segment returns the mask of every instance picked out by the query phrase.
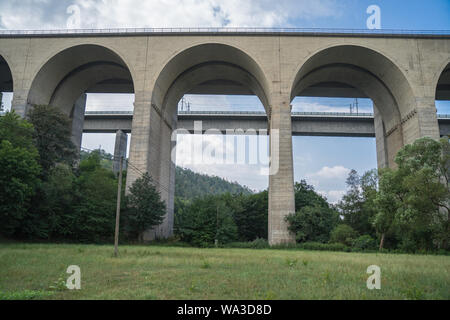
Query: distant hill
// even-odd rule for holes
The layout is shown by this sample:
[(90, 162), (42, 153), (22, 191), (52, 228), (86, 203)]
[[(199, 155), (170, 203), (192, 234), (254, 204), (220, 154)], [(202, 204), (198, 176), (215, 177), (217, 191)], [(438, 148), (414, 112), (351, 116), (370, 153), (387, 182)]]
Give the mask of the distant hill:
[[(214, 176), (210, 176), (196, 173), (191, 170), (178, 167), (176, 169), (176, 183), (175, 196), (180, 198), (191, 199), (207, 195), (214, 195), (227, 193), (238, 194), (240, 193), (245, 194), (250, 194), (254, 193), (250, 189), (235, 182), (230, 182), (222, 178)], [(112, 163), (113, 155), (107, 153), (103, 150), (95, 150), (100, 152), (101, 159), (101, 165), (106, 169), (112, 170)], [(82, 161), (87, 158), (90, 152), (81, 150), (80, 157)]]
[(190, 199), (206, 195), (214, 195), (226, 193), (239, 194), (239, 193), (246, 194), (251, 194), (252, 192), (249, 188), (242, 186), (235, 182), (230, 182), (222, 178), (214, 176), (210, 176), (196, 173), (191, 170), (177, 167), (176, 172), (176, 181), (175, 196), (181, 198)]

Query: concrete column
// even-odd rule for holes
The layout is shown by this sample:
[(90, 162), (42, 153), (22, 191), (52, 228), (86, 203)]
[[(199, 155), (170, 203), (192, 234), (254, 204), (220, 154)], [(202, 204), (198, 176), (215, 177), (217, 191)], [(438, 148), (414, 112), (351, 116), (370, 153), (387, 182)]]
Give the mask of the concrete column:
[(22, 89), (15, 86), (14, 90), (12, 103), (11, 110), (16, 111), (14, 112), (23, 118), (26, 116), (26, 115), (30, 106), (27, 102), (27, 98), (29, 91), (28, 89)]
[[(175, 181), (175, 165), (171, 160), (171, 153), (173, 144), (171, 140), (172, 130), (172, 125), (163, 119), (162, 114), (158, 106), (150, 104), (151, 98), (151, 92), (135, 94), (135, 106), (133, 119), (129, 161), (131, 165), (127, 173), (127, 189), (129, 189), (135, 180), (139, 178), (142, 173), (148, 172), (167, 207), (167, 213), (163, 223), (159, 226), (144, 233), (144, 241), (150, 241), (156, 238), (167, 238), (173, 235), (173, 217)], [(139, 171), (133, 168), (136, 167)]]
[(81, 149), (82, 142), (82, 138), (84, 123), (87, 95), (83, 93), (77, 100), (74, 105), (72, 113), (72, 141), (77, 148), (77, 151)]
[(386, 139), (385, 128), (383, 120), (381, 115), (378, 110), (374, 104), (374, 122), (375, 130), (376, 144), (377, 158), (378, 168), (380, 169), (385, 168), (389, 166), (388, 160), (388, 156)]
[[(155, 135), (151, 135), (150, 118), (153, 114), (150, 102), (151, 93), (136, 92), (135, 96), (134, 109), (130, 147), (129, 162), (131, 166), (127, 173), (127, 181), (126, 185), (128, 190), (134, 182), (134, 181), (141, 177), (142, 173), (148, 172), (151, 175), (149, 164), (150, 164), (150, 156), (155, 154), (154, 153), (150, 154), (150, 138)], [(153, 141), (152, 146), (157, 142)]]
[(295, 236), (288, 231), (288, 224), (285, 220), (286, 216), (295, 212), (294, 182), (293, 163), (291, 117), (291, 107), (288, 99), (278, 99), (271, 108), (270, 123), (270, 136), (271, 170), (269, 180), (269, 244), (273, 245), (291, 243), (295, 243)]
[(120, 167), (120, 158), (121, 156), (124, 160), (126, 157), (127, 148), (128, 140), (128, 135), (121, 130), (118, 130), (116, 134), (115, 145), (114, 154), (113, 171), (115, 174), (119, 173)]

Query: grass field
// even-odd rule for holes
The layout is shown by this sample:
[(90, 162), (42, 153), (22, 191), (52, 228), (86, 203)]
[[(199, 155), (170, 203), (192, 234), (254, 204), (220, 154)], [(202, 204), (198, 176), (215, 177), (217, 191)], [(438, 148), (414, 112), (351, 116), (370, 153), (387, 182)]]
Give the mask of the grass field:
[[(450, 257), (444, 256), (345, 253), (279, 250), (213, 249), (204, 249), (146, 246), (121, 246), (120, 258), (114, 258), (112, 246), (13, 244), (0, 244), (0, 299), (196, 299), (405, 299), (450, 299)], [(67, 278), (66, 270), (69, 265), (78, 265), (81, 269), (82, 288), (78, 291), (69, 291), (64, 285)], [(368, 290), (366, 284), (369, 275), (365, 273), (369, 265), (381, 266), (381, 290)]]

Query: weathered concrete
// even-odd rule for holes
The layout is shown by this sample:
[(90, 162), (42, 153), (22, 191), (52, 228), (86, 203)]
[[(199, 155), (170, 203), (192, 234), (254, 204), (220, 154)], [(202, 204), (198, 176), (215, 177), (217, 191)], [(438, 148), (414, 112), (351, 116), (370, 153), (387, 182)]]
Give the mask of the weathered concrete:
[(82, 94), (76, 101), (74, 106), (72, 110), (72, 142), (74, 143), (78, 150), (80, 150), (82, 143), (82, 134), (84, 126), (85, 113), (86, 109), (86, 102), (87, 98), (86, 94)]
[(115, 144), (114, 152), (113, 171), (115, 174), (119, 173), (120, 167), (120, 159), (126, 159), (127, 151), (128, 139), (128, 135), (124, 132), (122, 130), (118, 130), (116, 133)]
[[(11, 70), (0, 75), (2, 87), (14, 91), (13, 107), (20, 115), (26, 115), (29, 106), (35, 104), (52, 104), (58, 106), (68, 115), (74, 115), (73, 107), (78, 98), (85, 92), (135, 92), (135, 104), (130, 151), (130, 161), (138, 170), (129, 170), (128, 186), (144, 172), (150, 173), (168, 204), (168, 215), (163, 226), (154, 235), (165, 237), (170, 236), (172, 228), (173, 188), (173, 165), (170, 160), (170, 153), (173, 143), (168, 137), (177, 126), (176, 106), (180, 98), (187, 93), (253, 94), (258, 96), (265, 108), (270, 126), (272, 154), (279, 151), (279, 171), (270, 176), (269, 199), (270, 240), (272, 244), (294, 241), (287, 231), (284, 216), (294, 210), (290, 102), (295, 96), (319, 93), (323, 96), (366, 96), (373, 100), (379, 113), (376, 124), (377, 136), (384, 133), (384, 139), (378, 137), (381, 163), (392, 166), (396, 151), (404, 145), (424, 136), (439, 138), (439, 131), (434, 99), (448, 97), (448, 68), (450, 61), (450, 36), (406, 35), (381, 35), (251, 33), (143, 34), (113, 35), (0, 36), (0, 70)], [(277, 129), (280, 133), (278, 150), (274, 144)]]

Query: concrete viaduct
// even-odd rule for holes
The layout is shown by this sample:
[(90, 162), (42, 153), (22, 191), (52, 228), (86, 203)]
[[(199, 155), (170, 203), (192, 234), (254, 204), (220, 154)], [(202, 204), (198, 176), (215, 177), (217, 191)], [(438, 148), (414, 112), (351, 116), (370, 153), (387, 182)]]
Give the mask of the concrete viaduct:
[[(85, 93), (135, 93), (135, 99), (131, 130), (130, 161), (142, 172), (149, 172), (160, 188), (161, 196), (167, 202), (168, 211), (164, 223), (146, 234), (146, 239), (171, 236), (173, 231), (175, 164), (171, 161), (172, 133), (178, 126), (177, 105), (184, 94), (249, 94), (258, 96), (265, 109), (269, 132), (272, 163), (276, 158), (278, 170), (269, 176), (269, 243), (276, 244), (292, 242), (295, 238), (288, 231), (284, 217), (295, 210), (292, 147), (292, 134), (297, 122), (301, 126), (307, 122), (292, 121), (291, 102), (296, 96), (367, 97), (372, 99), (374, 107), (373, 130), (375, 134), (379, 167), (394, 166), (395, 153), (403, 146), (421, 137), (439, 138), (440, 132), (434, 100), (450, 100), (450, 33), (366, 31), (285, 30), (231, 29), (204, 30), (200, 29), (182, 30), (151, 29), (147, 30), (124, 30), (29, 31), (0, 31), (0, 92), (14, 92), (12, 106), (17, 113), (23, 116), (36, 104), (50, 104), (58, 107), (72, 118), (73, 141), (80, 146), (84, 123)], [(128, 175), (128, 186), (139, 177), (139, 172), (131, 170)]]

